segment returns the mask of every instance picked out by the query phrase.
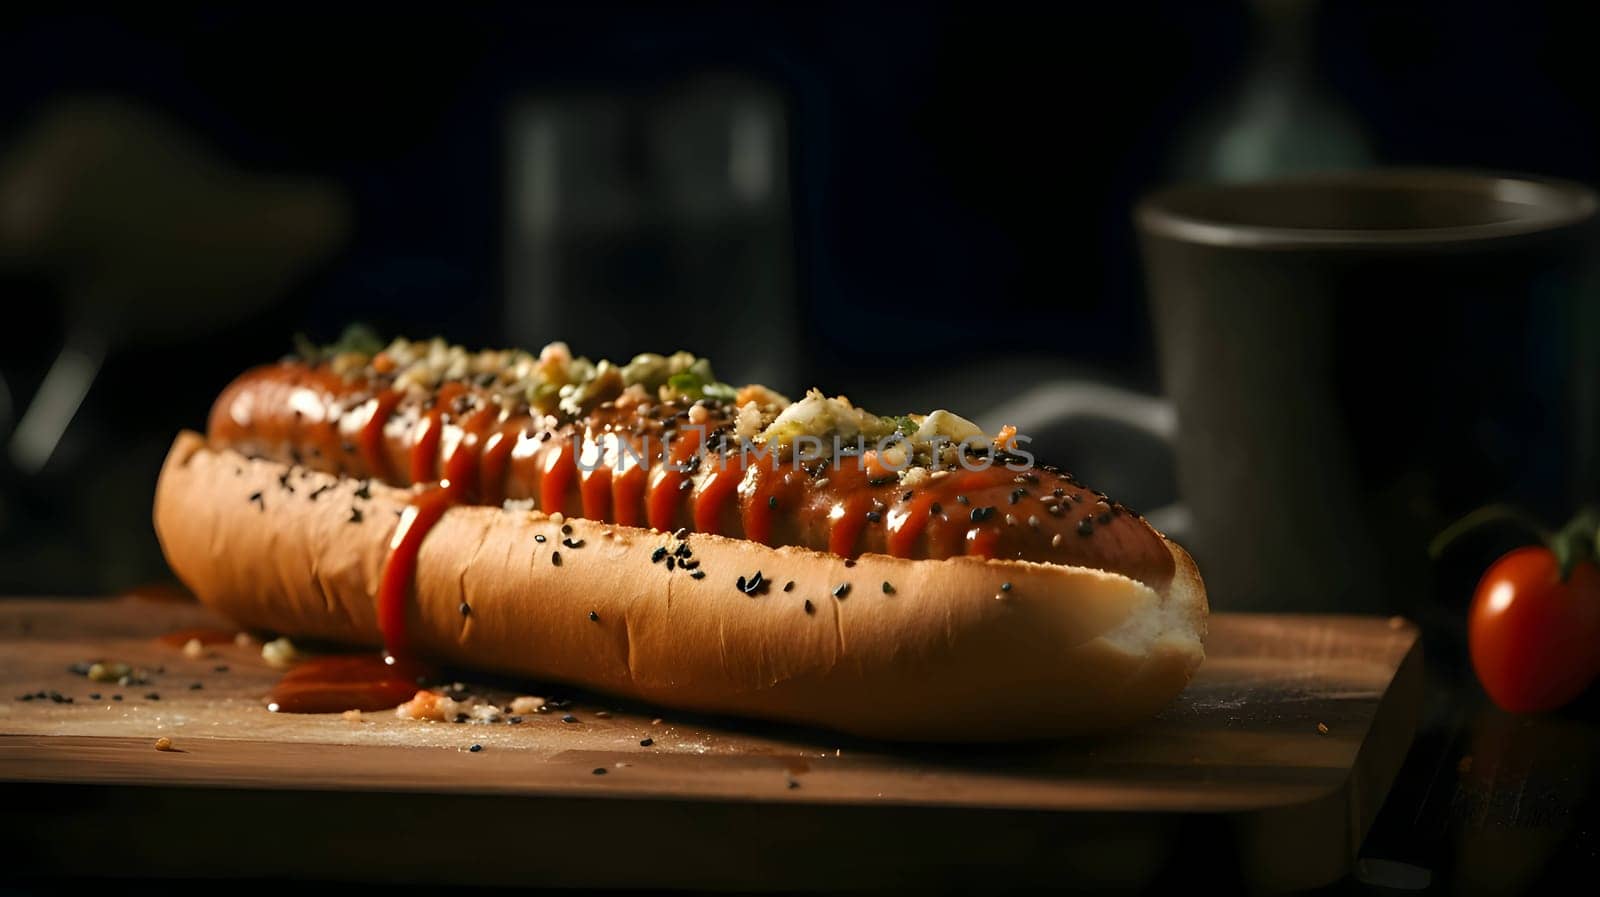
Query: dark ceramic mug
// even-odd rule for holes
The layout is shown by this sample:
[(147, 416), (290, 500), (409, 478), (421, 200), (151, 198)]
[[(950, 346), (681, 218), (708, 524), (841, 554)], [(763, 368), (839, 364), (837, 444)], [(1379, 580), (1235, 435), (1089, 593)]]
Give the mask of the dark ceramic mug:
[(1136, 211), (1167, 399), (1176, 417), (1163, 416), (1148, 400), (1128, 403), (1130, 424), (1143, 418), (1174, 445), (1183, 515), (1174, 515), (1207, 580), (1214, 605), (1223, 609), (1406, 610), (1429, 589), (1428, 538), (1453, 516), (1488, 500), (1513, 500), (1555, 518), (1596, 495), (1600, 297), (1593, 272), (1596, 195), (1586, 187), (1552, 180), (1442, 171), (1378, 170), (1239, 184), (1176, 187), (1145, 198)]

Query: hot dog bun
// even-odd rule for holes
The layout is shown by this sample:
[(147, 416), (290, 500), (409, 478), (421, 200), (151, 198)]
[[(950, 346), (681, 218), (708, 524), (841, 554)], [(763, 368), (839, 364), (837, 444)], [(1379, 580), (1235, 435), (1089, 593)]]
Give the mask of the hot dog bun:
[[(430, 659), (572, 685), (683, 709), (809, 724), (882, 739), (988, 741), (1057, 736), (1111, 729), (1154, 714), (1181, 691), (1202, 659), (1207, 598), (1194, 563), (1180, 547), (1167, 541), (1178, 572), (1159, 592), (1119, 574), (1081, 567), (963, 557), (934, 561), (865, 555), (854, 561), (815, 551), (693, 533), (682, 535), (486, 506), (458, 506), (446, 512), (421, 546), (409, 623), (417, 650)], [(355, 645), (381, 645), (375, 600), (386, 551), (411, 492), (208, 447), (204, 436), (180, 433), (160, 475), (154, 511), (155, 528), (171, 568), (202, 601), (246, 626)], [(658, 549), (676, 550), (682, 542), (698, 564), (694, 570), (668, 569)], [(750, 596), (736, 584), (759, 572), (767, 585)]]

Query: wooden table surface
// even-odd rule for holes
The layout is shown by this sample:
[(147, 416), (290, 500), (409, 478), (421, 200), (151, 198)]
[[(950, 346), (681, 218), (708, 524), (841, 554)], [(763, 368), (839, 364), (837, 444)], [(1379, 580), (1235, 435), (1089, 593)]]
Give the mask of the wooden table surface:
[[(1420, 708), (1423, 678), (1416, 630), (1397, 620), (1339, 617), (1216, 615), (1202, 672), (1177, 703), (1150, 723), (1117, 735), (1055, 743), (975, 748), (880, 744), (817, 731), (697, 717), (579, 696), (568, 710), (526, 716), (522, 723), (423, 723), (372, 712), (357, 720), (269, 713), (260, 699), (277, 676), (253, 646), (217, 645), (197, 659), (157, 639), (178, 628), (221, 625), (198, 605), (124, 601), (0, 601), (0, 839), (24, 849), (37, 874), (84, 874), (82, 850), (92, 844), (107, 874), (293, 877), (493, 884), (526, 882), (516, 864), (465, 861), (455, 854), (502, 856), (530, 850), (563, 858), (539, 878), (545, 885), (773, 888), (979, 883), (1002, 867), (1011, 883), (1142, 884), (1203, 863), (1263, 889), (1317, 886), (1344, 874), (1405, 756)], [(148, 671), (147, 685), (94, 682), (68, 668), (94, 659), (121, 661)], [(107, 837), (119, 827), (183, 827), (186, 840)], [(502, 702), (523, 692), (553, 697), (566, 692), (468, 683), (468, 690)], [(467, 833), (459, 851), (440, 839), (450, 832)], [(175, 752), (153, 750), (160, 736), (172, 738)]]

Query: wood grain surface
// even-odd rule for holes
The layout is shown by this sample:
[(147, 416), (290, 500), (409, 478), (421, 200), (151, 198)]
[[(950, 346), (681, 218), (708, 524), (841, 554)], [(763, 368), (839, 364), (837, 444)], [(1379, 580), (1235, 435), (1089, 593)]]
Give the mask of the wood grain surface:
[[(513, 864), (443, 861), (439, 820), (470, 826), (472, 850), (551, 851), (569, 859), (539, 880), (546, 885), (793, 889), (985, 882), (1139, 885), (1199, 862), (1215, 866), (1258, 888), (1310, 887), (1343, 874), (1405, 756), (1421, 702), (1421, 656), (1414, 628), (1399, 620), (1335, 617), (1220, 615), (1213, 617), (1206, 665), (1179, 701), (1154, 721), (1117, 735), (1055, 743), (973, 748), (872, 743), (819, 731), (690, 716), (532, 685), (464, 681), (465, 691), (503, 702), (518, 694), (573, 698), (571, 707), (509, 723), (427, 723), (371, 712), (358, 719), (269, 713), (261, 698), (278, 676), (254, 646), (216, 645), (195, 659), (158, 638), (177, 629), (226, 626), (197, 605), (122, 599), (89, 601), (0, 600), (0, 837), (25, 847), (37, 873), (253, 877), (489, 884), (526, 883)], [(147, 683), (123, 686), (89, 680), (71, 667), (101, 659), (146, 670)], [(119, 822), (184, 827), (188, 840), (112, 839)], [(78, 852), (88, 841), (106, 861), (86, 870)], [(163, 735), (177, 750), (153, 749)]]

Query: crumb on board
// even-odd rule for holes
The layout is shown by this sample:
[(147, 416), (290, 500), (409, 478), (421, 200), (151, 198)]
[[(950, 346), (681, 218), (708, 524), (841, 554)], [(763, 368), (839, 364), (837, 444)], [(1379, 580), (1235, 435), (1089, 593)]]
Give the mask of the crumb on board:
[(359, 709), (349, 709), (341, 713), (341, 718), (347, 721), (356, 722), (360, 722), (363, 718), (363, 712)]
[(90, 665), (86, 674), (90, 680), (104, 682), (114, 682), (131, 676), (132, 670), (128, 664), (119, 662), (97, 662)]
[(189, 638), (183, 646), (182, 652), (185, 657), (191, 659), (199, 659), (203, 657), (205, 653), (205, 646), (199, 638)]
[(248, 648), (256, 644), (256, 640), (250, 633), (243, 631), (238, 631), (234, 637), (234, 643), (236, 647), (244, 648)]
[(468, 697), (458, 700), (447, 695), (424, 689), (416, 692), (413, 698), (395, 708), (395, 717), (401, 719), (446, 722), (496, 723), (505, 719), (506, 715), (498, 705)]
[(268, 665), (277, 668), (285, 668), (294, 664), (300, 658), (293, 643), (287, 638), (281, 637), (270, 642), (264, 643), (261, 648), (262, 658)]
[(397, 706), (395, 710), (395, 716), (400, 719), (443, 721), (454, 718), (456, 702), (452, 698), (424, 689), (416, 692), (412, 699)]
[(1325, 736), (1330, 734), (1330, 730), (1326, 723), (1322, 722), (1318, 722), (1316, 727), (1319, 734)]
[(512, 714), (523, 715), (535, 713), (545, 706), (546, 700), (542, 697), (525, 695), (514, 698), (509, 705), (509, 710)]
[(1406, 618), (1396, 615), (1389, 618), (1387, 622), (1390, 629), (1397, 630), (1404, 628), (1407, 624)]
[(162, 752), (171, 752), (175, 750), (172, 739), (166, 736), (161, 736), (156, 739), (154, 743), (155, 750)]

